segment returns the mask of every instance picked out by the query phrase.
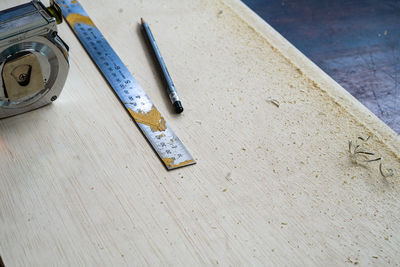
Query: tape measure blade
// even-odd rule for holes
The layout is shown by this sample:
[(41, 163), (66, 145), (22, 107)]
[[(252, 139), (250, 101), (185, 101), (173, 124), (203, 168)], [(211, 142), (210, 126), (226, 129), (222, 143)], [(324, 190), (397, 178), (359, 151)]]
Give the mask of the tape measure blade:
[(164, 118), (124, 64), (82, 7), (77, 0), (57, 0), (56, 2), (60, 5), (63, 15), (77, 37), (89, 55), (115, 92), (156, 152), (167, 168), (169, 170), (191, 165), (196, 163), (194, 159), (180, 140), (166, 122)]

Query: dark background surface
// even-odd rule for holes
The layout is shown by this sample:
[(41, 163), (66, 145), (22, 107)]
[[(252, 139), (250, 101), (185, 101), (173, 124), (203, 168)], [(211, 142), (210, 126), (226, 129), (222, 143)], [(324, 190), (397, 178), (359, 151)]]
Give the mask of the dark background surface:
[(395, 131), (400, 135), (400, 0), (291, 0), (241, 0), (246, 4), (328, 74)]

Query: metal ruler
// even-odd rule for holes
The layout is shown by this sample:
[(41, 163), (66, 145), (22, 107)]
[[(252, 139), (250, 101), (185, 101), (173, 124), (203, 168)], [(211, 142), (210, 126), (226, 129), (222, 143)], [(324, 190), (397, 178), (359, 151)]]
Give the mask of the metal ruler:
[(61, 7), (63, 15), (70, 26), (92, 59), (124, 105), (167, 168), (169, 170), (185, 166), (191, 165), (196, 163), (193, 158), (185, 147), (166, 122), (164, 118), (157, 109), (115, 52), (98, 29), (80, 4), (77, 0), (56, 0), (57, 4)]

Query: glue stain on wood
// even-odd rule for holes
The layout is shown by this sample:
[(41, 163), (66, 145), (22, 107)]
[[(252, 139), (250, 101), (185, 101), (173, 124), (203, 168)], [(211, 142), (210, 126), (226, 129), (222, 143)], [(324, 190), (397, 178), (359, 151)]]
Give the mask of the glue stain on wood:
[(192, 164), (192, 163), (196, 162), (193, 160), (189, 160), (182, 162), (178, 164), (173, 164), (175, 163), (175, 159), (173, 158), (162, 158), (162, 160), (165, 164), (167, 166), (170, 168), (177, 168)]
[(165, 120), (157, 109), (153, 106), (151, 110), (148, 112), (136, 112), (131, 109), (128, 109), (131, 115), (135, 120), (136, 122), (149, 126), (153, 132), (159, 132), (164, 131), (167, 129)]
[(95, 27), (94, 23), (93, 22), (89, 17), (81, 15), (82, 14), (75, 13), (71, 13), (73, 14), (68, 15), (66, 19), (70, 25), (74, 28), (76, 23), (82, 23), (90, 26)]

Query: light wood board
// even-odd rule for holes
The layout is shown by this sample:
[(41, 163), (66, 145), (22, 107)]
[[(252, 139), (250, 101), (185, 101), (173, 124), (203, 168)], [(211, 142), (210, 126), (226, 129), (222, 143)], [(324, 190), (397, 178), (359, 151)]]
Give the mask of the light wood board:
[[(399, 187), (400, 159), (400, 138), (263, 21), (237, 0), (139, 0), (131, 1), (81, 0), (80, 2), (140, 83), (174, 130), (198, 161), (197, 165), (170, 172), (166, 170), (65, 23), (60, 26), (59, 35), (70, 45), (71, 67), (67, 83), (61, 96), (54, 104), (26, 114), (0, 121), (0, 254), (6, 266), (32, 266), (217, 265), (227, 266), (270, 265), (288, 266), (357, 264), (382, 266), (400, 264), (400, 191)], [(186, 109), (182, 115), (174, 115), (138, 26), (140, 16), (149, 22)], [(394, 176), (385, 178), (379, 173), (379, 162), (356, 164), (348, 151), (348, 140), (355, 142), (359, 136), (372, 138), (363, 146), (384, 158), (384, 167), (393, 169)], [(21, 0), (2, 0), (0, 9), (25, 2)]]

